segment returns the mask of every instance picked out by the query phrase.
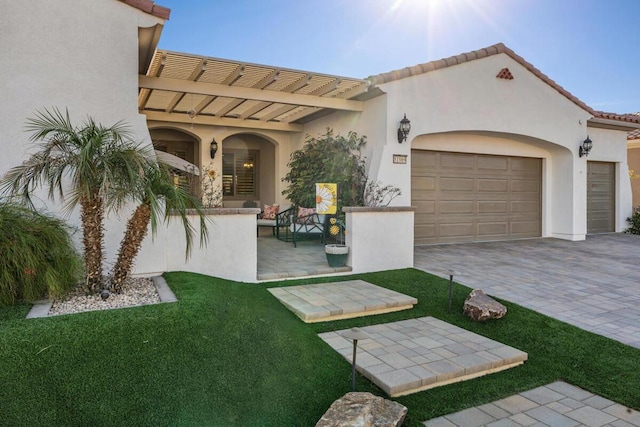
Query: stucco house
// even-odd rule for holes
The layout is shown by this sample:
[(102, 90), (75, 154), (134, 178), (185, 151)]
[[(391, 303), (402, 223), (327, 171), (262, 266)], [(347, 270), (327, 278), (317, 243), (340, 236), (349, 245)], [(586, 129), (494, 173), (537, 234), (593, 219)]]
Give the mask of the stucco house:
[[(413, 266), (413, 245), (538, 237), (584, 240), (588, 233), (621, 232), (632, 209), (632, 192), (627, 163), (627, 133), (640, 129), (640, 116), (596, 112), (503, 44), (361, 79), (156, 49), (170, 11), (147, 0), (34, 0), (26, 3), (4, 2), (0, 22), (0, 73), (3, 87), (0, 120), (0, 174), (25, 159), (28, 149), (22, 124), (35, 110), (51, 106), (66, 108), (78, 119), (88, 114), (107, 125), (122, 119), (132, 125), (137, 138), (198, 166), (215, 170), (225, 209), (213, 211), (212, 243), (186, 262), (175, 250), (181, 239), (177, 228), (162, 229), (153, 243), (146, 242), (135, 269), (140, 275), (178, 269), (256, 282), (255, 212), (237, 208), (246, 200), (259, 200), (261, 204), (286, 203), (282, 195), (290, 152), (302, 146), (306, 135), (317, 135), (329, 128), (342, 135), (351, 130), (367, 136), (366, 158), (369, 178), (400, 187), (403, 195), (392, 202), (395, 212), (348, 211), (350, 261), (354, 273)], [(111, 216), (107, 224), (107, 253), (115, 254), (124, 218)], [(412, 123), (406, 139), (398, 138), (399, 121), (405, 117)], [(379, 232), (393, 222), (394, 233)]]

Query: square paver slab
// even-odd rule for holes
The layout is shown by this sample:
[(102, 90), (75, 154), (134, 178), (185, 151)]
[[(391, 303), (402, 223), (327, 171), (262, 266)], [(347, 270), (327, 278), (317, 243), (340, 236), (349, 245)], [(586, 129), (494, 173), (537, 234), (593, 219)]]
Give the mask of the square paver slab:
[[(520, 365), (527, 360), (527, 353), (470, 332), (432, 317), (424, 317), (390, 323), (368, 326), (361, 328), (370, 338), (359, 340), (356, 361), (356, 369), (392, 397), (405, 395), (443, 385), (474, 378)], [(319, 334), (319, 337), (342, 355), (350, 364), (352, 356), (352, 342), (343, 336), (347, 329)]]
[(362, 280), (351, 280), (351, 281), (273, 288), (268, 289), (280, 302), (304, 321), (308, 323), (343, 319), (410, 309), (418, 302), (416, 298), (372, 284)]

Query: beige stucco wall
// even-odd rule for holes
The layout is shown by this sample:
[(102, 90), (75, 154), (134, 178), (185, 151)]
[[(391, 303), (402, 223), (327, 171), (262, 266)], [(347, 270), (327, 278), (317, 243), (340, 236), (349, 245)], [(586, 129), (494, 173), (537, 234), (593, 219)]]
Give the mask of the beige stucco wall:
[[(150, 142), (145, 118), (137, 112), (138, 74), (138, 27), (149, 27), (164, 22), (159, 19), (116, 0), (30, 0), (26, 1), (3, 1), (0, 13), (0, 79), (2, 98), (0, 105), (0, 175), (25, 160), (32, 147), (24, 130), (25, 121), (37, 110), (55, 107), (63, 110), (67, 107), (74, 123), (78, 124), (89, 115), (107, 127), (122, 119), (131, 126), (135, 140)], [(123, 224), (128, 215), (126, 210), (120, 217), (112, 216), (106, 223), (106, 240), (107, 268), (113, 260), (123, 231)], [(60, 211), (59, 205), (48, 203), (45, 195), (41, 194), (40, 207), (46, 205), (49, 211)], [(69, 218), (69, 222), (79, 226), (79, 217), (76, 211)]]
[[(588, 160), (616, 161), (619, 170), (626, 169), (626, 153), (621, 145), (625, 132), (586, 127), (591, 115), (555, 90), (506, 54), (501, 54), (378, 85), (385, 95), (366, 102), (364, 113), (336, 113), (305, 126), (306, 133), (321, 132), (328, 125), (341, 134), (353, 129), (369, 138), (369, 167), (370, 177), (401, 187), (403, 195), (392, 202), (395, 206), (409, 205), (411, 201), (411, 160), (405, 165), (392, 164), (393, 154), (409, 155), (412, 148), (537, 157), (543, 158), (543, 236), (582, 241), (586, 234), (586, 158), (577, 156), (579, 145), (589, 134), (594, 142), (594, 148)], [(620, 183), (617, 188), (617, 232), (624, 228), (624, 218), (631, 210), (631, 189), (620, 176)], [(411, 130), (408, 140), (400, 145), (397, 140), (398, 123), (405, 113), (411, 121)], [(497, 79), (496, 74), (505, 67), (511, 71), (514, 80)]]
[[(634, 141), (630, 141), (628, 151), (628, 166), (630, 170), (633, 170), (635, 174), (640, 174), (640, 140), (636, 140)], [(640, 207), (640, 178), (631, 179), (633, 207)]]

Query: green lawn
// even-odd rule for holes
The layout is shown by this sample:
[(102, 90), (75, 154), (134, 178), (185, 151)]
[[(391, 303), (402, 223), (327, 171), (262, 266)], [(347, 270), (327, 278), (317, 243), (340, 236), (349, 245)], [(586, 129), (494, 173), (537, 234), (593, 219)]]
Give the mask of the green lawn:
[[(320, 332), (430, 315), (526, 351), (530, 359), (521, 367), (396, 399), (409, 408), (406, 425), (417, 426), (423, 420), (507, 396), (560, 379), (640, 410), (640, 350), (581, 330), (510, 303), (507, 318), (477, 325), (459, 313), (447, 314), (448, 281), (414, 270), (402, 270), (338, 278), (342, 280), (358, 278), (417, 297), (420, 302), (411, 310), (363, 318), (306, 325), (272, 297), (266, 287), (332, 281), (336, 278), (272, 283), (266, 285), (244, 284), (189, 273), (172, 273), (165, 276), (180, 301), (176, 303), (30, 320), (23, 319), (29, 307), (0, 308), (0, 424), (13, 426), (60, 425), (112, 425), (313, 426), (333, 401), (350, 390), (350, 365), (316, 335)], [(358, 378), (357, 389), (382, 395), (381, 391), (362, 376)], [(453, 304), (460, 308), (470, 289), (456, 285)]]

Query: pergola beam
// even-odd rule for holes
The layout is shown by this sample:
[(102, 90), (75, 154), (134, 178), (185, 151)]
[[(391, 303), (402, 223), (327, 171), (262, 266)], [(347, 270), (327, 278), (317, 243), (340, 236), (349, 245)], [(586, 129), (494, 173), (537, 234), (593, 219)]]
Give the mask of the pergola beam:
[(234, 98), (305, 106), (350, 111), (363, 111), (363, 102), (336, 98), (325, 98), (317, 96), (273, 91), (241, 87), (236, 87), (212, 83), (197, 82), (139, 75), (139, 88), (198, 94), (210, 96), (218, 96)]
[(142, 114), (146, 115), (148, 121), (158, 121), (199, 125), (217, 126), (226, 127), (233, 127), (249, 129), (272, 130), (291, 132), (302, 132), (304, 128), (303, 125), (289, 123), (267, 122), (256, 120), (246, 120), (231, 118), (202, 115), (198, 115), (191, 120), (185, 113), (169, 113), (158, 111), (141, 111)]

